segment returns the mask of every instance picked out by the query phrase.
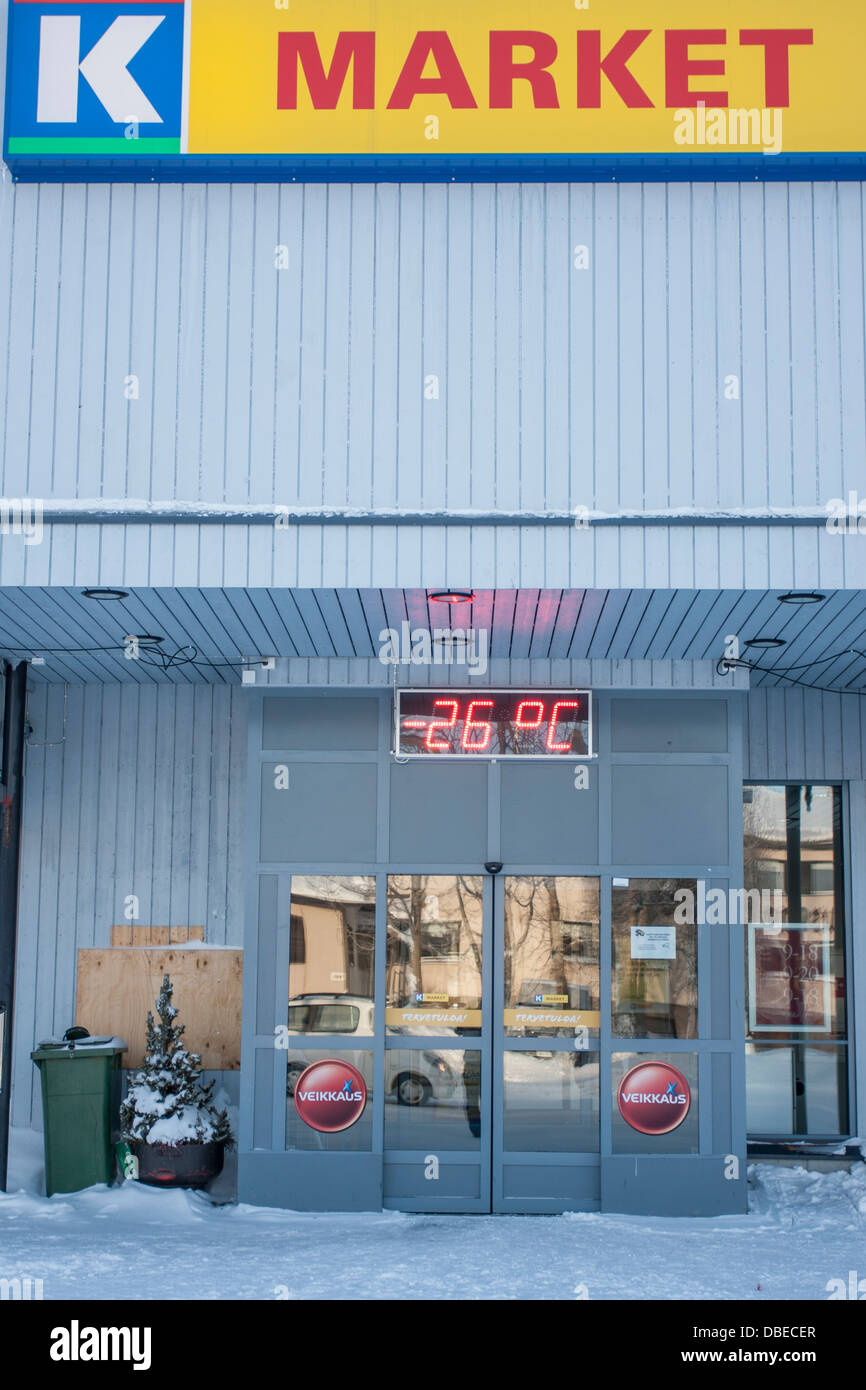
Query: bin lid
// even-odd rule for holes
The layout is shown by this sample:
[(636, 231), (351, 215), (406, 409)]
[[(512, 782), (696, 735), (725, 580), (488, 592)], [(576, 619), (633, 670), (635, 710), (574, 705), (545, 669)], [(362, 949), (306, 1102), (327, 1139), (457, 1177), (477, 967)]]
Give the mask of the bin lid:
[(72, 1044), (61, 1038), (50, 1038), (41, 1042), (31, 1054), (31, 1060), (38, 1061), (49, 1059), (58, 1060), (68, 1060), (76, 1055), (99, 1056), (117, 1055), (129, 1049), (126, 1041), (115, 1036), (99, 1035), (80, 1039)]

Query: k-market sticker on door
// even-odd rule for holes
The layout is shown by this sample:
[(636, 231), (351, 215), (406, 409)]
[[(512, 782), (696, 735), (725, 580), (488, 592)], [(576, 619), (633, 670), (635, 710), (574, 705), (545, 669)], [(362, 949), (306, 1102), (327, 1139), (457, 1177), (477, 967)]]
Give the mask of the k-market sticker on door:
[(672, 960), (676, 958), (676, 926), (632, 926), (630, 930), (630, 955), (632, 959), (668, 959)]

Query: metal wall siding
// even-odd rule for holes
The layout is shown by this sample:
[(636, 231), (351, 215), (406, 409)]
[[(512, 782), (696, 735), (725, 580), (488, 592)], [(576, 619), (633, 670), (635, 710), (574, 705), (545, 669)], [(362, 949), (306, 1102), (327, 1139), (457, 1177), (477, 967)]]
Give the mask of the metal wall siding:
[[(121, 497), (341, 506), (521, 508), (816, 505), (857, 485), (866, 439), (864, 384), (863, 184), (266, 186), (16, 185), (0, 184), (0, 368), (5, 376), (4, 494), (73, 498)], [(586, 245), (590, 268), (575, 269), (575, 247)], [(724, 397), (728, 377), (738, 378), (739, 400)]]
[(59, 686), (32, 689), (27, 713), (35, 733), (27, 748), (16, 1001), (16, 1046), (13, 1074), (15, 1124), (42, 1124), (37, 1076), (28, 1055), (35, 1042), (69, 1026), (74, 1020), (77, 949), (108, 944), (111, 924), (123, 922), (127, 895), (139, 897), (141, 924), (205, 926), (206, 940), (218, 944), (241, 944), (243, 916), (242, 897), (246, 754), (245, 691), (216, 686), (157, 688), (113, 685), (68, 687), (65, 742), (57, 746), (37, 747), (63, 738), (64, 690)]
[(833, 781), (866, 779), (862, 699), (859, 695), (807, 690), (765, 688), (750, 691), (745, 726), (745, 777), (757, 780), (792, 780)]

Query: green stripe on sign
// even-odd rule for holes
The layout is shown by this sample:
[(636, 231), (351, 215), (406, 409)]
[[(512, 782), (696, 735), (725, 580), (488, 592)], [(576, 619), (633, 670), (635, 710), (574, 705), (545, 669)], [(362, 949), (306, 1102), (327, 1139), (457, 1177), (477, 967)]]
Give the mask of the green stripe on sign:
[(152, 154), (170, 155), (180, 153), (180, 137), (129, 139), (122, 137), (92, 138), (63, 138), (59, 139), (38, 137), (32, 138), (10, 137), (8, 141), (8, 155), (127, 155), (131, 158)]

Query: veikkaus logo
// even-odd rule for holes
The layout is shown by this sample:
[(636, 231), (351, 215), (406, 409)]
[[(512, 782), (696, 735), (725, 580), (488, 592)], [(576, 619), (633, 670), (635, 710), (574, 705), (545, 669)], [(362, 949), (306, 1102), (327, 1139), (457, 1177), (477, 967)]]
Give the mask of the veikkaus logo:
[(618, 1089), (617, 1100), (620, 1113), (629, 1126), (644, 1135), (664, 1135), (677, 1128), (685, 1119), (689, 1111), (691, 1098), (689, 1084), (683, 1073), (669, 1063), (643, 1062), (632, 1068), (623, 1078)]
[(363, 1076), (354, 1066), (335, 1059), (326, 1059), (314, 1063), (305, 1069), (296, 1082), (294, 1093), (295, 1108), (300, 1118), (311, 1128), (324, 1133), (336, 1133), (351, 1127), (362, 1116), (367, 1100), (367, 1089)]

